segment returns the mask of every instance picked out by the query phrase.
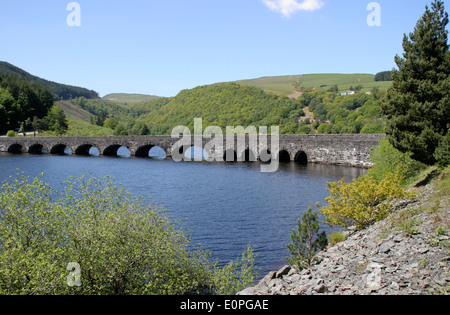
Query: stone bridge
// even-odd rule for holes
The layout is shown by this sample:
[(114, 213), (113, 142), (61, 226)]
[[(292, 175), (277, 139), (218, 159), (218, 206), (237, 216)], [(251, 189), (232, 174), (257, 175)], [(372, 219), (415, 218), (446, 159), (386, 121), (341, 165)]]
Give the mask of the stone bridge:
[[(0, 138), (0, 152), (8, 152), (14, 154), (26, 153), (35, 154), (49, 154), (62, 155), (66, 154), (89, 155), (92, 148), (97, 148), (100, 155), (107, 156), (117, 156), (119, 148), (126, 147), (129, 151), (131, 156), (143, 158), (149, 157), (150, 150), (154, 147), (161, 147), (166, 153), (167, 158), (173, 158), (173, 151), (182, 154), (190, 147), (195, 145), (204, 148), (210, 158), (219, 161), (227, 160), (244, 161), (250, 161), (263, 160), (264, 152), (275, 154), (272, 148), (276, 148), (280, 162), (317, 163), (363, 167), (370, 167), (369, 155), (372, 147), (377, 146), (384, 134), (371, 134), (367, 135), (280, 135), (276, 147), (269, 136), (254, 136), (259, 140), (251, 142), (249, 136), (245, 135), (245, 143), (239, 142), (238, 136), (234, 135), (233, 141), (218, 141), (215, 146), (210, 145), (214, 137), (199, 136), (197, 139), (193, 136), (186, 138), (172, 138), (171, 136), (128, 136), (96, 137), (24, 137)], [(185, 142), (177, 146), (181, 139)]]

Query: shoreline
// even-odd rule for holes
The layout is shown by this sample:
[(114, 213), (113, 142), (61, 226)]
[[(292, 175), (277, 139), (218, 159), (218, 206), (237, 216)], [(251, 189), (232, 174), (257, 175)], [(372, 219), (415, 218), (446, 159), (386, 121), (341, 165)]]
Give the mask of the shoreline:
[(270, 273), (254, 287), (248, 288), (237, 295), (378, 295), (408, 295), (449, 294), (450, 276), (450, 233), (448, 229), (442, 229), (442, 224), (448, 227), (450, 210), (448, 192), (436, 199), (435, 187), (432, 183), (418, 189), (419, 193), (414, 201), (399, 200), (394, 206), (393, 212), (385, 219), (363, 230), (358, 231), (352, 228), (346, 231), (347, 236), (346, 240), (317, 254), (315, 264), (308, 270), (299, 271), (289, 265)]

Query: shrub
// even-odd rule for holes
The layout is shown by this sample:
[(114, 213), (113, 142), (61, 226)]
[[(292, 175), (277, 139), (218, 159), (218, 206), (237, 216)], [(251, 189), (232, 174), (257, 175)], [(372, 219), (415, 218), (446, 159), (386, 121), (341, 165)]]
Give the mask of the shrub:
[(313, 211), (310, 203), (308, 210), (303, 214), (302, 218), (297, 221), (297, 230), (293, 230), (291, 236), (292, 243), (288, 244), (287, 246), (291, 254), (287, 259), (290, 265), (294, 266), (300, 269), (304, 269), (308, 268), (312, 265), (315, 256), (317, 252), (327, 247), (328, 243), (327, 237), (325, 232), (317, 236), (320, 227), (319, 222), (319, 218), (318, 211)]
[[(37, 178), (31, 181), (22, 176), (3, 185), (0, 195), (0, 294), (28, 295), (32, 294), (135, 295), (149, 294), (164, 295), (197, 294), (213, 293), (217, 291), (232, 294), (249, 286), (253, 280), (252, 255), (246, 255), (245, 275), (236, 274), (242, 269), (223, 272), (229, 277), (243, 279), (239, 282), (224, 288), (219, 266), (207, 260), (210, 254), (191, 245), (189, 238), (168, 217), (168, 213), (156, 204), (144, 202), (143, 198), (134, 198), (125, 189), (117, 187), (109, 178), (76, 179), (67, 181), (65, 191), (58, 193)], [(73, 262), (81, 267), (80, 286), (70, 287), (68, 280), (68, 264)]]
[(320, 209), (321, 212), (326, 218), (325, 222), (332, 226), (341, 226), (345, 228), (351, 226), (355, 225), (359, 228), (364, 228), (386, 217), (390, 212), (392, 208), (392, 201), (396, 199), (407, 198), (412, 198), (414, 193), (407, 193), (402, 187), (403, 178), (398, 174), (388, 173), (378, 184), (374, 178), (370, 173), (362, 176), (358, 179), (354, 179), (352, 183), (346, 183), (344, 179), (338, 182), (331, 182), (327, 183), (330, 196), (324, 199), (328, 202), (328, 205)]
[(16, 135), (17, 134), (13, 131), (11, 130), (7, 132), (7, 137), (15, 137)]
[(371, 171), (371, 174), (378, 183), (389, 173), (394, 173), (399, 172), (399, 175), (407, 179), (414, 176), (427, 167), (426, 165), (411, 158), (412, 153), (403, 153), (393, 147), (393, 146), (387, 138), (381, 140), (379, 145), (371, 151), (370, 160), (374, 165)]
[(439, 145), (434, 154), (436, 161), (437, 159), (437, 164), (442, 167), (446, 167), (446, 166), (450, 165), (450, 133), (446, 133), (448, 134), (444, 137), (443, 137)]
[(330, 246), (333, 246), (337, 244), (346, 240), (346, 236), (344, 232), (341, 232), (337, 231), (332, 233), (327, 237), (329, 238), (329, 242)]

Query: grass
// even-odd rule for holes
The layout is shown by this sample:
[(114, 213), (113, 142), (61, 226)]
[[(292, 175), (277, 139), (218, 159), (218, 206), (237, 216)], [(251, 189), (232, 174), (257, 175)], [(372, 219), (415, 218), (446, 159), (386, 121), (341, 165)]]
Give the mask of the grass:
[(69, 101), (60, 101), (56, 102), (56, 106), (57, 104), (64, 112), (67, 117), (67, 118), (80, 121), (89, 122), (90, 118), (92, 115), (87, 111), (83, 109), (72, 101), (68, 100)]
[(128, 104), (139, 103), (148, 102), (159, 98), (158, 96), (139, 94), (116, 93), (111, 94), (108, 94), (101, 99), (114, 102), (127, 105)]
[(270, 93), (288, 96), (292, 94), (298, 89), (313, 88), (319, 90), (326, 91), (337, 84), (341, 92), (349, 90), (351, 86), (355, 87), (361, 84), (363, 92), (367, 92), (376, 87), (381, 90), (385, 90), (391, 86), (392, 82), (375, 82), (375, 75), (369, 74), (308, 74), (306, 75), (293, 75), (285, 76), (265, 77), (256, 79), (235, 81), (236, 83), (241, 84), (259, 87)]
[(301, 75), (291, 75), (287, 76), (265, 77), (256, 79), (235, 81), (239, 84), (254, 86), (264, 89), (267, 92), (274, 94), (283, 95), (287, 96), (291, 94), (296, 90), (296, 86), (300, 81)]
[(421, 213), (425, 213), (431, 216), (434, 224), (434, 232), (437, 237), (447, 234), (450, 230), (450, 223), (448, 217), (447, 209), (449, 208), (450, 192), (450, 166), (443, 170), (439, 170), (435, 167), (429, 167), (417, 176), (418, 179), (414, 187), (420, 186), (425, 182), (434, 185), (433, 192), (429, 197), (429, 198), (422, 203), (420, 207), (416, 207), (408, 208), (394, 215), (391, 219), (391, 223), (399, 230), (404, 232), (408, 236), (412, 236), (418, 234), (421, 226), (424, 222), (418, 217)]
[(384, 90), (391, 86), (392, 82), (375, 82), (375, 75), (369, 74), (311, 74), (309, 75), (304, 75), (301, 80), (300, 88), (314, 88), (318, 90), (326, 91), (335, 85), (338, 85), (340, 91), (345, 91), (350, 90), (350, 87), (356, 87), (359, 85), (363, 86), (362, 91), (365, 92), (371, 91), (375, 86), (381, 90)]
[[(102, 127), (90, 124), (90, 123), (69, 118), (68, 121), (69, 125), (69, 129), (63, 136), (71, 137), (104, 136), (112, 136), (114, 132), (112, 129)], [(55, 132), (47, 131), (40, 134), (40, 136), (58, 136)]]

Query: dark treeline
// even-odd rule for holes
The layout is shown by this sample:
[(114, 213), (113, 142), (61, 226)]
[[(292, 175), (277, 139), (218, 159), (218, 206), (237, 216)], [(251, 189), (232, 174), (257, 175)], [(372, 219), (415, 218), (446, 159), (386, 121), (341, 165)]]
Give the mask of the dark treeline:
[(42, 79), (38, 77), (34, 76), (27, 72), (6, 62), (0, 62), (0, 76), (12, 76), (28, 82), (38, 84), (46, 88), (50, 91), (53, 96), (54, 100), (65, 100), (78, 97), (95, 98), (100, 98), (97, 92), (83, 88), (61, 84), (54, 82)]
[(375, 77), (375, 81), (393, 81), (392, 71), (386, 71), (378, 73), (377, 73)]
[(49, 112), (53, 105), (53, 97), (50, 91), (46, 88), (38, 84), (28, 82), (13, 76), (0, 76), (0, 133), (4, 134), (9, 130), (14, 130), (19, 128), (27, 119), (38, 118), (44, 118)]

